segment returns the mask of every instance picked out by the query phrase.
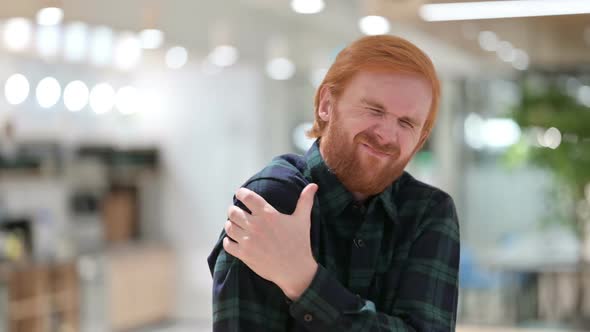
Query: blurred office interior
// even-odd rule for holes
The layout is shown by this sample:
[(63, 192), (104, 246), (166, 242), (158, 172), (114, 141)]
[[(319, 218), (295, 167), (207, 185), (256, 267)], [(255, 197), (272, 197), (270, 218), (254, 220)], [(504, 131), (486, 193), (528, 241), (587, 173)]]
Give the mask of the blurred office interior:
[(590, 275), (587, 261), (590, 257), (590, 44), (590, 0), (504, 1), (497, 7), (459, 7), (476, 3), (460, 0), (450, 8), (447, 0), (124, 0), (22, 0), (0, 2), (0, 274), (0, 331), (211, 331), (211, 277), (205, 261), (221, 230), (235, 189), (276, 155), (290, 152), (303, 153), (312, 142), (304, 134), (313, 119), (313, 96), (335, 56), (348, 43), (364, 35), (395, 34), (414, 42), (431, 56), (442, 80), (443, 94), (438, 121), (430, 140), (406, 169), (419, 179), (444, 189), (454, 197), (460, 218), (462, 242), (458, 331), (555, 331), (590, 330)]

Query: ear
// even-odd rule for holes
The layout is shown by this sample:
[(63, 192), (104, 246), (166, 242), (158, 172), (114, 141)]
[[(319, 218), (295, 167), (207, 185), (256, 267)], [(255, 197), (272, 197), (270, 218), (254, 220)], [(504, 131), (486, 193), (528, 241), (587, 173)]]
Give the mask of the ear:
[(333, 99), (329, 87), (323, 85), (320, 91), (320, 98), (318, 110), (318, 114), (321, 120), (328, 122), (331, 116), (333, 108)]

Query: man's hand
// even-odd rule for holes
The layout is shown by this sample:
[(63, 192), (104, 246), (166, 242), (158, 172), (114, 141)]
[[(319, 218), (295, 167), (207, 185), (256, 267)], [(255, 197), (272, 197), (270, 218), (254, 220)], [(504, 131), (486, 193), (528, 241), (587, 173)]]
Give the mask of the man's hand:
[(274, 283), (282, 289), (286, 296), (292, 300), (296, 300), (309, 286), (317, 270), (317, 264), (312, 255), (310, 239), (311, 213), (315, 194), (318, 188), (317, 184), (309, 184), (303, 190), (299, 198), (295, 211), (291, 216), (279, 212), (256, 193), (245, 188), (240, 188), (235, 195), (252, 213), (250, 214), (236, 206), (231, 206), (228, 211), (228, 219), (225, 225), (225, 231), (230, 238), (224, 237), (223, 244), (225, 251), (241, 260), (252, 270), (261, 277)]

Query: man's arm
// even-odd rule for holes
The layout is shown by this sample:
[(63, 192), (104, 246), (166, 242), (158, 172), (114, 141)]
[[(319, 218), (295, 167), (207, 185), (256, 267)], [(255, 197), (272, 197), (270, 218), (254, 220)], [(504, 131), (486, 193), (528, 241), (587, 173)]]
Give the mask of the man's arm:
[(213, 276), (213, 331), (217, 332), (236, 331), (284, 331), (289, 317), (283, 293), (276, 285), (258, 276), (238, 259), (228, 254), (222, 249), (216, 261)]
[[(209, 262), (213, 276), (213, 331), (217, 332), (234, 331), (284, 331), (289, 319), (288, 306), (285, 295), (279, 287), (273, 283), (260, 277), (241, 261), (223, 250), (222, 241), (226, 234), (224, 230), (217, 243)], [(290, 214), (294, 211), (301, 188), (296, 185), (271, 179), (258, 179), (245, 185), (245, 187), (261, 195), (281, 213)], [(234, 198), (234, 205), (249, 211), (241, 202)]]
[(410, 249), (409, 260), (400, 280), (400, 284), (391, 313), (380, 311), (373, 302), (361, 298), (341, 285), (324, 267), (320, 266), (310, 286), (299, 299), (291, 304), (289, 309), (290, 315), (311, 331), (454, 331), (455, 327), (458, 289), (459, 239), (459, 227), (453, 200), (448, 196), (430, 207), (427, 218), (422, 222), (422, 230)]

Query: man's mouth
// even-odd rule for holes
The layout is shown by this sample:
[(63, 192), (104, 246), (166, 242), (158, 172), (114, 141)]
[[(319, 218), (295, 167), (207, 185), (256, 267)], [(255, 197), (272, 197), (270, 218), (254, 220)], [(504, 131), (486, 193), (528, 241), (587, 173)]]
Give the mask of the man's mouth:
[(376, 149), (365, 143), (361, 143), (361, 145), (367, 152), (380, 158), (386, 158), (391, 156), (391, 155), (384, 152), (382, 152)]

